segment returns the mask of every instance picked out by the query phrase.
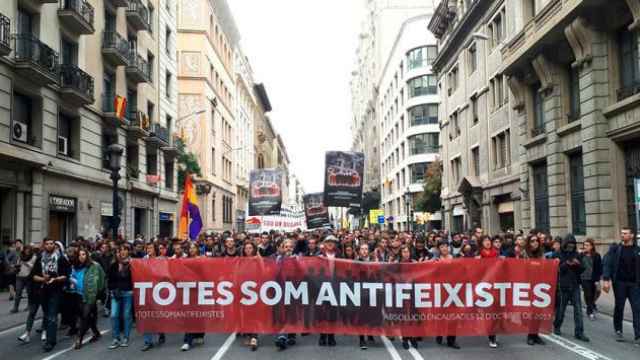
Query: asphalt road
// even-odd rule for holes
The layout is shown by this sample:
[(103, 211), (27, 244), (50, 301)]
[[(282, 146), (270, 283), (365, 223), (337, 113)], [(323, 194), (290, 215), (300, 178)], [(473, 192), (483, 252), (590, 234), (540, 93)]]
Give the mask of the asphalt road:
[(204, 345), (199, 345), (186, 352), (181, 352), (182, 334), (168, 334), (166, 343), (147, 352), (140, 352), (143, 343), (141, 334), (135, 333), (128, 348), (108, 349), (111, 340), (109, 319), (100, 318), (99, 328), (105, 333), (98, 343), (87, 344), (80, 350), (71, 350), (73, 339), (64, 337), (64, 333), (60, 331), (58, 344), (55, 350), (47, 354), (42, 352), (39, 336), (34, 330), (31, 344), (20, 344), (17, 339), (24, 329), (22, 323), (26, 317), (26, 312), (10, 315), (5, 312), (0, 314), (0, 334), (0, 359), (61, 359), (85, 359), (90, 358), (102, 360), (130, 359), (143, 360), (172, 359), (214, 360), (229, 359), (302, 359), (306, 360), (335, 359), (363, 360), (368, 359), (416, 360), (427, 359), (511, 359), (588, 359), (592, 360), (623, 359), (639, 359), (640, 347), (632, 344), (632, 325), (626, 321), (624, 329), (628, 342), (618, 343), (613, 338), (612, 321), (609, 316), (601, 314), (596, 321), (585, 320), (586, 333), (592, 341), (586, 344), (573, 339), (573, 322), (567, 310), (567, 321), (563, 328), (564, 335), (560, 337), (554, 335), (544, 336), (548, 346), (527, 346), (524, 336), (499, 336), (500, 348), (490, 349), (486, 338), (478, 337), (459, 338), (460, 350), (451, 349), (437, 345), (432, 337), (420, 342), (417, 350), (408, 351), (403, 349), (400, 341), (377, 337), (374, 344), (366, 352), (359, 349), (357, 336), (337, 336), (338, 346), (331, 348), (317, 346), (318, 335), (299, 337), (296, 345), (284, 351), (278, 351), (273, 344), (273, 336), (261, 336), (259, 351), (251, 352), (235, 334), (207, 334)]

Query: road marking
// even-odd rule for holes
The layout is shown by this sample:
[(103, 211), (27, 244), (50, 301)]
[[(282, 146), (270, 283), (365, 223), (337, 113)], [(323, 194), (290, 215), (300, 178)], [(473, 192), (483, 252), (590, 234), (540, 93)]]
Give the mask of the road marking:
[[(2, 331), (0, 331), (0, 336), (3, 336), (10, 333), (14, 332), (19, 329), (24, 327), (27, 325), (24, 323), (22, 323), (9, 328)], [(37, 327), (36, 325), (40, 323), (42, 321), (40, 320), (36, 320), (33, 327)]]
[(380, 336), (381, 339), (390, 355), (393, 360), (402, 360), (402, 359), (398, 352), (390, 340), (385, 336)]
[(608, 357), (569, 340), (552, 334), (550, 335), (541, 335), (540, 336), (545, 339), (566, 349), (587, 359), (592, 360), (614, 360)]
[(410, 346), (409, 352), (413, 357), (416, 360), (424, 360), (424, 359), (421, 355), (415, 348), (411, 347)]
[(236, 334), (235, 332), (229, 335), (229, 336), (218, 350), (216, 354), (210, 359), (212, 360), (221, 360), (224, 355), (229, 349), (231, 345), (232, 345), (236, 338)]
[[(61, 350), (42, 359), (43, 360), (51, 360), (74, 349), (75, 342), (73, 343), (71, 347)], [(99, 333), (103, 335), (111, 331), (112, 330), (104, 330)], [(85, 338), (83, 341), (83, 345), (89, 342), (90, 338), (89, 336), (89, 338)]]

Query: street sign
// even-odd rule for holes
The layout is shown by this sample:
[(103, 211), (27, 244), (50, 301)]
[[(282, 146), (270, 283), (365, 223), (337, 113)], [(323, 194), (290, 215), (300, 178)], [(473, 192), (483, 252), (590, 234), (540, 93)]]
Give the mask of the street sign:
[(379, 224), (383, 224), (385, 223), (385, 219), (384, 215), (381, 215), (377, 217), (377, 223)]

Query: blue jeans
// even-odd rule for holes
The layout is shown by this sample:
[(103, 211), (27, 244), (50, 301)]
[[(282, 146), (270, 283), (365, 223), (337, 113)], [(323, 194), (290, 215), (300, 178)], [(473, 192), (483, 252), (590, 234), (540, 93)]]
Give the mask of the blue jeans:
[(121, 328), (123, 329), (123, 334), (125, 339), (129, 340), (132, 324), (132, 311), (133, 291), (122, 291), (117, 295), (112, 292), (111, 297), (111, 312), (112, 336), (114, 340), (120, 340)]
[(619, 331), (622, 332), (623, 328), (622, 324), (623, 320), (624, 310), (627, 299), (629, 300), (631, 306), (634, 332), (635, 339), (640, 338), (640, 288), (635, 282), (616, 281), (612, 284), (615, 300), (613, 321), (615, 331)]
[(563, 322), (566, 308), (571, 300), (574, 312), (575, 336), (584, 335), (583, 318), (582, 311), (581, 290), (578, 285), (575, 289), (564, 289), (558, 288), (557, 293), (556, 310), (555, 314), (554, 327), (556, 329), (560, 329)]
[(52, 292), (43, 294), (41, 299), (41, 303), (43, 311), (44, 323), (45, 323), (44, 328), (46, 332), (47, 340), (47, 344), (51, 346), (55, 346), (57, 342), (57, 327), (58, 311), (61, 298), (62, 295), (61, 292)]

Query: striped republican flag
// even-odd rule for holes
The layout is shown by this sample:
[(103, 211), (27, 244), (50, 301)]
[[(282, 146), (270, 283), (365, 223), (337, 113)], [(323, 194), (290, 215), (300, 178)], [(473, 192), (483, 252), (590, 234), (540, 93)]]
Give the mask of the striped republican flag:
[(119, 95), (115, 97), (114, 102), (114, 107), (116, 115), (120, 120), (124, 120), (126, 112), (127, 104), (127, 99)]
[(187, 174), (185, 181), (184, 191), (179, 227), (179, 236), (184, 239), (188, 235), (191, 240), (196, 240), (202, 229), (203, 225), (199, 209), (197, 205), (198, 201), (196, 192), (192, 182), (191, 175)]

